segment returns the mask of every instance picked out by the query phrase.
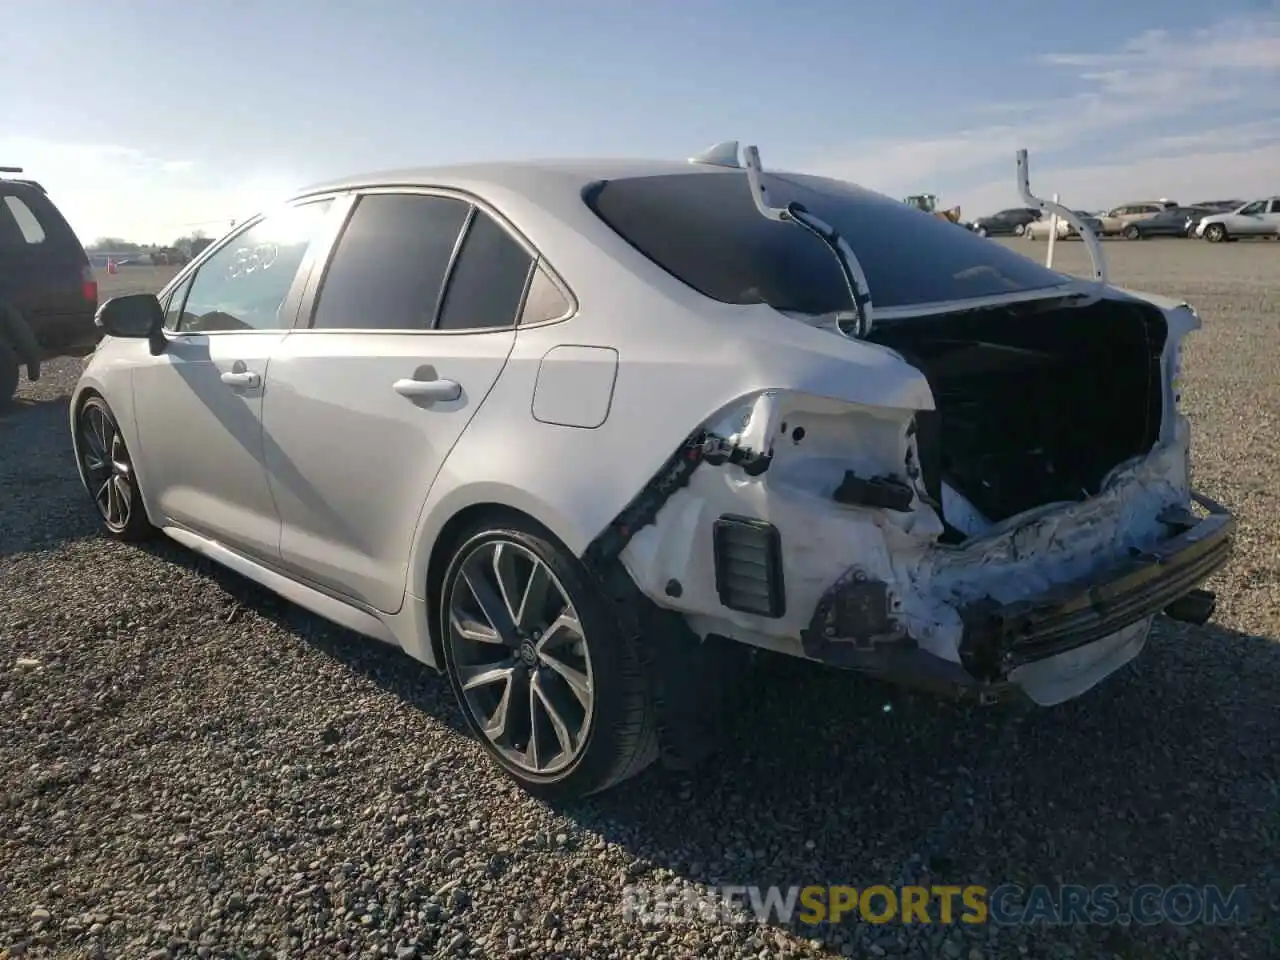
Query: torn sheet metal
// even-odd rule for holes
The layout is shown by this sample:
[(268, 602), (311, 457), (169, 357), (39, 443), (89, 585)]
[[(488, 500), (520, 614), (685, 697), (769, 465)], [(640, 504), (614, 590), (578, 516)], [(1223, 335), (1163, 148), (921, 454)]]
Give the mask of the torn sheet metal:
[[(1185, 429), (1147, 455), (1114, 468), (1097, 495), (1084, 501), (1045, 505), (992, 526), (975, 513), (965, 523), (972, 535), (958, 546), (937, 542), (944, 528), (937, 510), (926, 500), (919, 475), (911, 411), (860, 406), (772, 390), (741, 404), (708, 424), (711, 433), (728, 437), (730, 445), (771, 457), (768, 470), (752, 477), (738, 466), (705, 464), (664, 505), (653, 524), (636, 533), (620, 556), (642, 590), (662, 605), (685, 613), (695, 630), (801, 654), (800, 637), (831, 587), (856, 567), (866, 582), (884, 584), (883, 602), (892, 622), (885, 636), (907, 635), (933, 655), (958, 664), (963, 627), (959, 609), (983, 596), (1007, 603), (1081, 577), (1105, 560), (1156, 542), (1166, 532), (1158, 517), (1167, 507), (1189, 503)], [(773, 619), (725, 609), (716, 596), (710, 526), (723, 514), (743, 515), (772, 523), (781, 533), (786, 557), (786, 614)], [(849, 470), (868, 476), (891, 475), (916, 493), (908, 512), (838, 504), (832, 496)], [(666, 591), (672, 581), (681, 584), (677, 597)]]

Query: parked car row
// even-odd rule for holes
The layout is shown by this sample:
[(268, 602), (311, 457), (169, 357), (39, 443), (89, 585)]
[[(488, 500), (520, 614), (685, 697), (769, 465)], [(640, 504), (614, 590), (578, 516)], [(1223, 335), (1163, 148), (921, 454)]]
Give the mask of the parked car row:
[[(1098, 237), (1122, 237), (1131, 241), (1161, 236), (1202, 238), (1212, 242), (1221, 242), (1247, 237), (1280, 237), (1280, 196), (1251, 201), (1207, 201), (1183, 206), (1167, 199), (1122, 204), (1107, 211), (1094, 212), (1079, 210), (1074, 211)], [(980, 236), (1022, 236), (1030, 240), (1049, 238), (1051, 227), (1040, 211), (1033, 208), (1011, 208), (973, 221), (967, 226)], [(1056, 232), (1060, 240), (1078, 235), (1075, 224), (1058, 218)]]

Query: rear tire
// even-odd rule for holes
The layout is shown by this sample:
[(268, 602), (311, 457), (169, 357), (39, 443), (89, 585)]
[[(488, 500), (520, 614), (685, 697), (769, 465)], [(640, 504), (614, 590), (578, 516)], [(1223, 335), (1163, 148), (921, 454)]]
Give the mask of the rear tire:
[[(621, 609), (577, 558), (533, 523), (518, 517), (475, 524), (461, 537), (442, 579), (438, 622), (446, 672), (469, 729), (507, 775), (531, 793), (546, 799), (569, 799), (598, 793), (640, 772), (658, 757), (658, 723), (644, 665), (639, 611)], [(637, 592), (623, 604), (641, 604), (645, 600)]]
[(1222, 224), (1215, 223), (1209, 225), (1204, 232), (1204, 236), (1206, 240), (1212, 243), (1216, 243), (1221, 242), (1227, 239), (1227, 232), (1225, 228)]
[(1017, 224), (1014, 229), (1014, 234), (1017, 236), (1022, 236), (1026, 231), (1026, 225), (1022, 224)]
[(7, 409), (11, 404), (16, 392), (20, 374), (19, 359), (15, 350), (4, 340), (0, 338), (0, 410)]
[(75, 451), (83, 485), (93, 500), (106, 532), (110, 537), (125, 542), (139, 542), (153, 537), (157, 532), (147, 516), (138, 486), (131, 458), (118, 424), (106, 400), (95, 394), (84, 400), (76, 414)]

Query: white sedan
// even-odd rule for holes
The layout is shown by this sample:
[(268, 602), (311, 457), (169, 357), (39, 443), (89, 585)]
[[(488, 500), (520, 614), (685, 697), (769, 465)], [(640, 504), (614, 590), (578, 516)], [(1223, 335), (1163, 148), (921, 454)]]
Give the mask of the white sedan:
[(1188, 420), (1179, 412), (1177, 380), (1182, 339), (1200, 323), (1190, 307), (1075, 280), (891, 199), (836, 180), (745, 168), (726, 149), (697, 162), (501, 163), (357, 176), (315, 187), (233, 230), (153, 295), (116, 297), (98, 311), (105, 336), (73, 393), (70, 424), (82, 479), (109, 535), (130, 542), (161, 532), (310, 610), (446, 671), (472, 731), (509, 775), (535, 793), (580, 796), (630, 777), (659, 755), (696, 755), (729, 643), (764, 648), (982, 701), (1012, 693), (1049, 705), (1079, 695), (1137, 655), (1158, 612), (1203, 623), (1213, 596), (1194, 588), (1228, 558), (1233, 520), (1188, 487)]
[[(1046, 216), (1040, 220), (1029, 224), (1023, 234), (1024, 238), (1030, 240), (1047, 240), (1051, 231), (1051, 221), (1056, 223), (1056, 233), (1058, 239), (1066, 239), (1080, 236), (1075, 226), (1064, 218), (1053, 218)], [(1104, 232), (1102, 222), (1092, 215), (1077, 210), (1077, 215), (1082, 217), (1086, 225), (1098, 236), (1102, 236)]]

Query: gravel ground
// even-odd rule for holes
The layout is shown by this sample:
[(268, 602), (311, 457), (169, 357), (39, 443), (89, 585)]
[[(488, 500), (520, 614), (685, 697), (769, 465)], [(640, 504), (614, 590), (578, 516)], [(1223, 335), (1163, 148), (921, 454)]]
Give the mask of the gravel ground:
[[(1161, 621), (1144, 656), (1095, 691), (1058, 709), (960, 709), (796, 662), (767, 661), (721, 752), (689, 778), (653, 769), (609, 796), (557, 810), (528, 798), (497, 774), (465, 733), (445, 682), (405, 657), (319, 620), (170, 544), (134, 549), (101, 539), (69, 454), (65, 404), (80, 362), (54, 362), (0, 428), (0, 957), (487, 957), (886, 956), (961, 957), (1280, 957), (1280, 761), (1280, 643), (1280, 540), (1274, 530), (1280, 475), (1277, 309), (1280, 294), (1280, 244), (1108, 243), (1117, 282), (1191, 298), (1207, 323), (1188, 353), (1186, 403), (1197, 427), (1196, 483), (1240, 515), (1239, 557), (1213, 585), (1221, 597), (1218, 624), (1201, 630)], [(705, 921), (644, 926), (620, 915), (623, 883), (870, 884), (914, 881), (988, 884), (1244, 884), (1252, 894), (1252, 921), (1239, 927), (762, 926)], [(153, 272), (129, 271), (103, 281), (105, 290), (159, 283)], [(1060, 266), (1084, 269), (1079, 244), (1060, 244)]]

